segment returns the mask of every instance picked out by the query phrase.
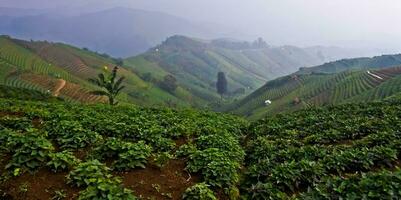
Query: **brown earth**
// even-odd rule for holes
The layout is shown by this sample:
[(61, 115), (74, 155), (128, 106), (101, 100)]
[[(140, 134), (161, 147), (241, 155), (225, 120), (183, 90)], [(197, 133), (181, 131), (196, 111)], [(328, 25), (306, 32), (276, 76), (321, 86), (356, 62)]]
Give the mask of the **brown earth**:
[(4, 184), (2, 184), (0, 188), (8, 194), (8, 199), (18, 200), (16, 199), (33, 200), (43, 200), (50, 199), (54, 196), (54, 192), (63, 190), (67, 195), (67, 199), (77, 199), (80, 189), (72, 187), (66, 184), (66, 177), (67, 173), (54, 173), (49, 170), (44, 168), (44, 169), (39, 170), (36, 174), (26, 173), (18, 177), (14, 177), (9, 180)]
[(168, 164), (161, 169), (155, 166), (147, 166), (147, 168), (128, 172), (116, 173), (115, 175), (123, 177), (123, 182), (126, 188), (132, 189), (137, 197), (154, 199), (158, 200), (171, 199), (175, 200), (182, 199), (182, 195), (187, 188), (197, 183), (200, 179), (198, 175), (189, 175), (185, 170), (186, 163), (185, 160), (170, 160)]

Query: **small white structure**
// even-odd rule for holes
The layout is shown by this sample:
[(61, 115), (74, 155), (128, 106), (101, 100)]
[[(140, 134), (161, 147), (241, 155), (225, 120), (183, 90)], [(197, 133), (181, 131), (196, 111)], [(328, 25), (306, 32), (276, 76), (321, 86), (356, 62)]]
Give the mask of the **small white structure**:
[(264, 102), (266, 106), (273, 104), (272, 103), (272, 101), (271, 100), (267, 100)]
[(159, 51), (158, 47), (157, 49), (155, 49), (156, 52), (160, 52)]

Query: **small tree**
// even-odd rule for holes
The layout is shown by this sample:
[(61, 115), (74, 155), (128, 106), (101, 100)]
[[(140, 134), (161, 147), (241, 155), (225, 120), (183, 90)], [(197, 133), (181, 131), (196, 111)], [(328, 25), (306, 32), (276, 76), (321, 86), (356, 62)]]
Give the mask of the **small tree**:
[[(110, 75), (106, 75), (103, 73), (98, 74), (98, 77), (93, 79), (89, 79), (90, 82), (93, 83), (102, 88), (106, 90), (100, 90), (92, 91), (91, 93), (95, 95), (103, 96), (107, 96), (109, 100), (109, 104), (112, 105), (116, 105), (119, 103), (114, 99), (117, 97), (121, 90), (125, 88), (125, 86), (121, 86), (122, 83), (125, 78), (126, 77), (120, 77), (116, 82), (118, 68), (119, 67), (115, 66)], [(105, 67), (105, 70), (107, 70), (107, 67)]]
[(226, 77), (224, 72), (219, 72), (217, 77), (217, 81), (216, 85), (217, 91), (221, 96), (222, 99), (223, 97), (223, 95), (227, 93), (227, 82)]
[(176, 89), (178, 86), (177, 81), (175, 77), (171, 75), (168, 75), (164, 76), (163, 82), (162, 80), (159, 84), (159, 85), (161, 88), (171, 93), (173, 93)]

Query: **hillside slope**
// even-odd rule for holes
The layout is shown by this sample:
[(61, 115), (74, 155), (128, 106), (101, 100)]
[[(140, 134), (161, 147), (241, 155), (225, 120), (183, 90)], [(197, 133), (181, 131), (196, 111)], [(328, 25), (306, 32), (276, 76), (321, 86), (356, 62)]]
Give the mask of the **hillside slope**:
[[(379, 66), (372, 69), (358, 70), (348, 70), (337, 73), (330, 74), (326, 73), (309, 73), (311, 74), (298, 73), (287, 76), (268, 82), (262, 87), (247, 97), (231, 105), (226, 109), (234, 113), (247, 116), (252, 119), (256, 119), (266, 115), (295, 110), (307, 107), (327, 105), (335, 105), (350, 102), (364, 102), (384, 99), (397, 93), (401, 92), (401, 67), (393, 67), (387, 68)], [(348, 69), (357, 69), (357, 66), (347, 65)], [(321, 66), (316, 69), (326, 69)], [(271, 103), (265, 103), (269, 99)], [(344, 61), (339, 61), (340, 65)], [(393, 62), (387, 66), (392, 66)], [(333, 63), (330, 65), (337, 65)]]
[[(3, 35), (0, 39), (0, 84), (38, 90), (46, 93), (54, 93), (60, 80), (66, 80), (65, 86), (58, 91), (61, 97), (74, 101), (89, 103), (104, 101), (104, 98), (91, 95), (89, 92), (97, 87), (87, 82), (88, 78), (96, 77), (98, 73), (103, 72), (103, 67), (108, 66), (109, 70), (117, 64), (115, 60), (89, 51), (76, 48), (65, 44), (44, 42), (40, 41), (34, 42), (12, 39)], [(167, 105), (188, 106), (201, 102), (201, 100), (191, 96), (191, 94), (184, 89), (178, 86), (174, 92), (168, 92), (159, 88), (156, 84), (144, 81), (129, 69), (121, 67), (119, 73), (127, 78), (124, 83), (127, 87), (119, 97), (121, 102), (130, 102), (142, 105)]]
[(395, 55), (386, 55), (371, 57), (356, 58), (348, 59), (344, 59), (336, 61), (326, 63), (322, 65), (311, 67), (302, 68), (296, 73), (301, 74), (306, 74), (314, 72), (317, 73), (336, 73), (348, 70), (369, 69), (378, 69), (392, 67), (401, 65), (401, 54), (397, 54)]
[(132, 66), (137, 73), (142, 75), (146, 74), (156, 78), (160, 78), (169, 73), (174, 75), (181, 83), (192, 92), (205, 99), (215, 99), (218, 97), (215, 90), (215, 84), (218, 71), (224, 71), (228, 79), (228, 83), (229, 93), (242, 94), (247, 94), (260, 87), (264, 83), (269, 80), (292, 73), (304, 66), (315, 66), (313, 65), (324, 63), (326, 60), (313, 53), (309, 53), (303, 49), (291, 46), (275, 47), (270, 47), (262, 40), (252, 43), (233, 41), (222, 39), (209, 41), (191, 38), (183, 36), (174, 36), (169, 38), (160, 45), (153, 48), (144, 54), (126, 59), (126, 64)]

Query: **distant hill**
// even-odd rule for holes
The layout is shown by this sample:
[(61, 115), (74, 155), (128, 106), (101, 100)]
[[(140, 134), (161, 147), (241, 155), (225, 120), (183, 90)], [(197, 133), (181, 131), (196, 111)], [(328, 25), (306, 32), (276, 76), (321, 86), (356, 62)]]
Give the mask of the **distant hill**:
[[(300, 109), (309, 107), (327, 105), (333, 105), (351, 102), (365, 102), (384, 99), (397, 94), (401, 92), (401, 62), (400, 55), (389, 55), (370, 58), (366, 58), (343, 60), (338, 61), (311, 68), (305, 68), (291, 75), (285, 76), (268, 82), (263, 86), (245, 98), (232, 104), (226, 109), (240, 115), (244, 115), (252, 119), (256, 119), (268, 115)], [(270, 100), (271, 104), (264, 102)], [(330, 72), (339, 72), (337, 73), (328, 73)], [(393, 66), (398, 65), (398, 67)]]
[[(25, 9), (0, 7), (0, 34), (9, 35), (23, 39), (44, 40), (67, 43), (81, 48), (85, 47), (100, 52), (104, 52), (117, 57), (127, 57), (137, 55), (160, 43), (168, 37), (175, 35), (186, 35), (199, 38), (209, 38), (207, 39), (243, 35), (232, 28), (222, 25), (205, 22), (200, 22), (192, 21), (166, 13), (118, 7), (105, 10), (87, 9), (91, 11), (84, 11), (69, 8), (56, 10), (48, 9)], [(317, 46), (303, 49), (309, 54), (319, 58), (322, 61), (314, 65), (343, 58), (370, 56), (369, 52), (352, 49), (346, 49), (335, 47), (323, 47)], [(243, 45), (244, 41), (222, 39), (220, 40), (215, 40), (214, 44), (224, 48), (239, 49), (244, 49)], [(249, 45), (255, 47), (259, 43)], [(299, 67), (308, 67), (309, 65)]]
[(305, 74), (314, 72), (317, 73), (336, 73), (348, 70), (369, 69), (378, 69), (391, 67), (401, 65), (401, 54), (397, 54), (395, 55), (388, 55), (376, 56), (371, 58), (367, 57), (361, 58), (344, 59), (336, 61), (329, 62), (319, 66), (302, 68), (299, 70), (298, 74)]
[(201, 37), (210, 37), (214, 35), (223, 35), (224, 30), (218, 30), (214, 27), (212, 28), (207, 24), (192, 22), (182, 18), (163, 13), (118, 7), (102, 11), (98, 11), (75, 16), (70, 16), (58, 15), (54, 13), (41, 13), (37, 10), (27, 11), (26, 16), (20, 16), (25, 10), (9, 8), (0, 8), (0, 34), (4, 34), (27, 39), (57, 41), (75, 45), (81, 47), (86, 47), (101, 52), (106, 52), (112, 55), (120, 57), (127, 57), (141, 53), (168, 37), (175, 34), (180, 34), (191, 35)]
[[(247, 94), (263, 85), (266, 81), (295, 72), (302, 66), (312, 66), (326, 62), (325, 58), (323, 58), (313, 53), (309, 53), (304, 49), (292, 46), (272, 47), (261, 39), (259, 39), (254, 42), (248, 42), (224, 39), (212, 40), (204, 40), (181, 36), (174, 36), (169, 38), (161, 44), (140, 55), (126, 59), (126, 64), (133, 67), (133, 70), (139, 74), (150, 76), (160, 79), (167, 73), (173, 74), (181, 83), (193, 93), (202, 98), (210, 100), (218, 98), (215, 89), (215, 84), (217, 73), (221, 71), (225, 72), (228, 78), (229, 88), (229, 93), (234, 93)], [(334, 55), (326, 55), (329, 57)]]

